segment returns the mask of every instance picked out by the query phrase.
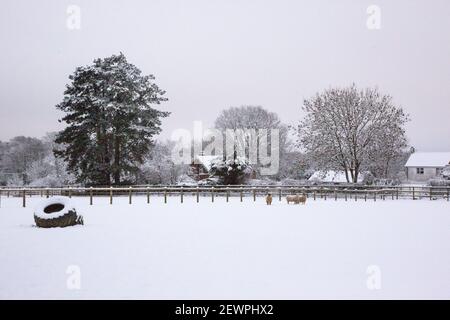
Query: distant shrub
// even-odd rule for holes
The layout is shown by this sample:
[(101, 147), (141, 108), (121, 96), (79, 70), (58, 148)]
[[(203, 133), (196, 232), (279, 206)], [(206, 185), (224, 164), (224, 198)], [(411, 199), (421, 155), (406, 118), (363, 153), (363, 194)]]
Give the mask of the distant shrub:
[(248, 185), (257, 186), (275, 185), (278, 183), (278, 182), (272, 179), (267, 178), (264, 178), (260, 179), (249, 179), (247, 182)]
[(302, 180), (286, 178), (286, 179), (281, 180), (280, 183), (283, 186), (300, 186), (306, 184), (307, 182), (306, 180)]
[(401, 181), (398, 179), (386, 179), (376, 178), (378, 179), (374, 179), (373, 185), (380, 186), (396, 186), (401, 184)]
[(221, 159), (217, 159), (212, 162), (210, 172), (211, 175), (219, 179), (219, 184), (230, 185), (243, 184), (251, 175), (252, 171), (252, 167), (246, 158), (241, 157), (237, 157), (235, 152), (234, 158), (225, 160)]
[(447, 180), (450, 180), (450, 165), (446, 165), (448, 166), (445, 166), (441, 173), (442, 177)]
[(440, 179), (430, 179), (428, 183), (431, 186), (438, 186), (445, 187), (449, 186), (450, 188), (450, 180)]

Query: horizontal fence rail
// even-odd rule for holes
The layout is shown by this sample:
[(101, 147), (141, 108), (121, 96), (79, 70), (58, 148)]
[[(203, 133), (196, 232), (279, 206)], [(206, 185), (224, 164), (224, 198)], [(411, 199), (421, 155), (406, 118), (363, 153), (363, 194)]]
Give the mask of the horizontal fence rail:
[(114, 203), (114, 197), (123, 196), (128, 197), (128, 203), (132, 204), (134, 196), (145, 196), (149, 204), (152, 197), (163, 198), (164, 203), (168, 203), (168, 198), (176, 196), (182, 204), (185, 196), (193, 196), (198, 203), (201, 197), (210, 197), (212, 203), (216, 197), (224, 197), (228, 203), (230, 197), (238, 197), (242, 202), (244, 198), (251, 198), (254, 202), (259, 197), (263, 197), (270, 193), (274, 199), (281, 201), (287, 195), (303, 194), (313, 200), (321, 199), (325, 200), (366, 201), (409, 199), (450, 200), (450, 187), (400, 186), (388, 186), (384, 187), (376, 186), (327, 185), (319, 186), (315, 185), (293, 186), (250, 186), (246, 185), (236, 186), (219, 186), (138, 186), (116, 187), (71, 187), (49, 188), (0, 188), (0, 200), (5, 197), (13, 197), (20, 198), (24, 208), (27, 203), (27, 198), (35, 196), (45, 198), (54, 196), (79, 197), (89, 197), (89, 205), (93, 205), (95, 197), (108, 197), (110, 205)]

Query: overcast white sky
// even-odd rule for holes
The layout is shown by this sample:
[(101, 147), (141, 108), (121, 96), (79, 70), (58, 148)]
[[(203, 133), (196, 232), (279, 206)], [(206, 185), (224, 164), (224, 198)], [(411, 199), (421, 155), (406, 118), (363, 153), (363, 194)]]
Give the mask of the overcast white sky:
[[(62, 115), (53, 107), (60, 102), (68, 77), (77, 66), (90, 64), (94, 58), (108, 56), (121, 51), (145, 73), (153, 73), (160, 87), (166, 90), (169, 101), (160, 107), (173, 113), (164, 121), (162, 138), (168, 138), (175, 128), (192, 129), (194, 120), (202, 120), (208, 127), (223, 108), (248, 104), (260, 105), (279, 114), (283, 121), (292, 125), (302, 117), (300, 110), (303, 99), (331, 86), (350, 85), (353, 81), (359, 86), (377, 86), (381, 91), (392, 95), (396, 103), (410, 113), (412, 120), (408, 127), (409, 142), (421, 151), (450, 151), (450, 0), (326, 1), (198, 0), (181, 1), (165, 0), (131, 1), (107, 0), (71, 1), (51, 0), (2, 0), (0, 14), (0, 141), (18, 135), (41, 136), (62, 127), (57, 121)], [(81, 30), (71, 30), (66, 27), (66, 9), (71, 3), (81, 7)], [(381, 30), (369, 30), (366, 25), (368, 15), (365, 10), (373, 3), (381, 8)]]

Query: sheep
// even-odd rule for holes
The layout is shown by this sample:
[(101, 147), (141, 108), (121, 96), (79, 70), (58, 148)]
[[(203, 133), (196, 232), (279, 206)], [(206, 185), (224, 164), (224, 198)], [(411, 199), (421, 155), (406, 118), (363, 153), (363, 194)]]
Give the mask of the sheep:
[(291, 202), (295, 203), (293, 204), (298, 204), (300, 203), (305, 204), (307, 199), (306, 195), (302, 194), (303, 195), (288, 195), (286, 198), (288, 205)]
[(269, 192), (266, 197), (266, 203), (267, 205), (271, 205), (272, 201), (272, 196)]

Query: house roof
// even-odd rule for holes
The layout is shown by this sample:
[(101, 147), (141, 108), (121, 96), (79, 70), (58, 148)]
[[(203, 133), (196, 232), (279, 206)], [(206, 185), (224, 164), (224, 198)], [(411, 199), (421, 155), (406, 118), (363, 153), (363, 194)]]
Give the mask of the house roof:
[(450, 164), (450, 152), (416, 152), (411, 154), (405, 166), (406, 167), (443, 167)]
[(211, 168), (213, 161), (220, 158), (219, 156), (209, 155), (197, 155), (194, 160), (194, 163), (200, 164), (204, 166), (207, 171), (209, 171)]

